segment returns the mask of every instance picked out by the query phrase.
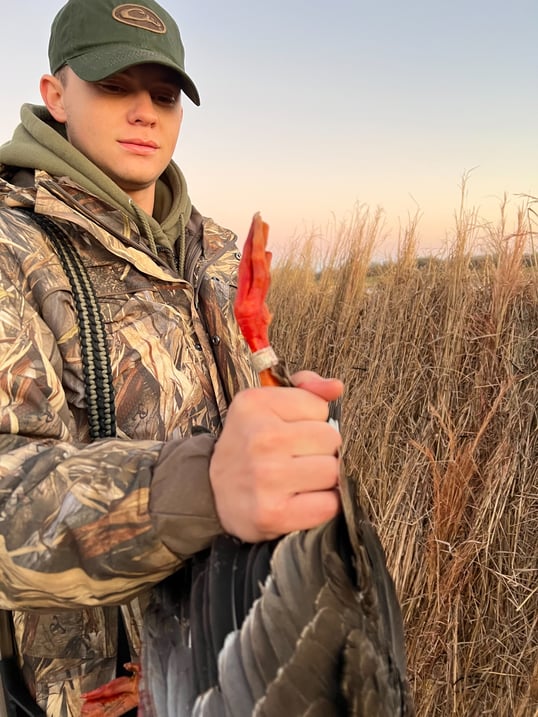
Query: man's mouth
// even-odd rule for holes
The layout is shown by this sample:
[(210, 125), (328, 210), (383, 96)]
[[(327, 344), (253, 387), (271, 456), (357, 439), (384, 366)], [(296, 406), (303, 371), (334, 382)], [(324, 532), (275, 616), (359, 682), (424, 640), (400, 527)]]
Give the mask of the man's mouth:
[(148, 156), (155, 153), (159, 149), (159, 145), (153, 141), (134, 138), (126, 138), (117, 142), (127, 151), (136, 154)]

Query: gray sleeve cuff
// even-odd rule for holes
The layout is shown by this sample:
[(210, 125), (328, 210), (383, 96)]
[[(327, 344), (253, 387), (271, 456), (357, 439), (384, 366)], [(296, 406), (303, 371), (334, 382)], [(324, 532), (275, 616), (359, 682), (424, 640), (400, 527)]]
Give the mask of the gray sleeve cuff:
[(209, 478), (209, 466), (216, 439), (212, 434), (204, 433), (186, 438), (172, 441), (164, 446), (154, 472), (150, 492), (150, 514), (156, 530), (163, 543), (178, 557), (185, 559), (208, 547), (214, 537), (223, 532), (217, 513), (213, 494)]

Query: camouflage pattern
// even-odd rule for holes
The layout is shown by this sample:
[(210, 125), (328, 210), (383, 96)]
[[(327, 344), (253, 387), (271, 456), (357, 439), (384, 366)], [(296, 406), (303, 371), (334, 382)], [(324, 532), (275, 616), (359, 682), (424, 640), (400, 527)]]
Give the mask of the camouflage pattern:
[[(114, 677), (118, 612), (116, 606), (121, 604), (133, 651), (138, 653), (141, 616), (150, 586), (180, 567), (180, 560), (162, 543), (152, 524), (148, 505), (151, 481), (164, 442), (189, 435), (199, 425), (218, 435), (232, 395), (256, 381), (248, 352), (235, 323), (232, 309), (238, 260), (234, 235), (194, 212), (187, 229), (186, 281), (177, 275), (172, 252), (153, 256), (127, 216), (68, 181), (37, 172), (34, 187), (19, 188), (0, 178), (0, 584), (0, 607), (14, 611), (18, 647), (26, 680), (49, 717), (74, 717), (80, 713), (80, 693), (101, 685)], [(89, 442), (82, 365), (71, 286), (46, 236), (21, 208), (31, 208), (62, 222), (93, 280), (106, 326), (116, 400), (118, 438)]]

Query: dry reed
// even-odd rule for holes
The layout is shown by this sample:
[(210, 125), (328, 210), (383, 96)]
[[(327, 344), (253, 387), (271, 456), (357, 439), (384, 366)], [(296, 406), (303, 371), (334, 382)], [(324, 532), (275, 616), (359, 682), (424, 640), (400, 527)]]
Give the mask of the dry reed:
[[(466, 212), (463, 200), (456, 217), (455, 239), (442, 259), (417, 260), (417, 217), (413, 218), (402, 235), (397, 259), (373, 272), (372, 255), (383, 231), (382, 212), (358, 206), (352, 221), (336, 227), (323, 245), (315, 235), (299, 241), (275, 267), (270, 298), (273, 344), (294, 370), (305, 367), (342, 378), (346, 384), (343, 430), (347, 471), (357, 478), (358, 494), (379, 531), (404, 609), (410, 677), (419, 716), (534, 717), (538, 712), (538, 270), (533, 261), (529, 206), (520, 209), (512, 233), (508, 233), (505, 202), (496, 226), (479, 226), (476, 212)], [(483, 253), (480, 260), (472, 258), (480, 241)]]

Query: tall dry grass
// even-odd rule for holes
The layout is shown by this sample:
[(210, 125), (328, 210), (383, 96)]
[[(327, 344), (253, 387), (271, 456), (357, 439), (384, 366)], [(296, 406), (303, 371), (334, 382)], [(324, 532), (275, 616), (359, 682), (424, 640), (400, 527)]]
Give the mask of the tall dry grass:
[[(463, 202), (455, 218), (454, 238), (443, 260), (418, 261), (416, 217), (402, 235), (397, 258), (372, 275), (372, 257), (383, 232), (382, 214), (359, 206), (352, 220), (336, 228), (324, 243), (314, 236), (299, 241), (275, 266), (270, 298), (273, 344), (293, 370), (306, 367), (343, 378), (346, 384), (343, 430), (347, 471), (357, 478), (358, 494), (377, 527), (401, 598), (405, 620), (410, 676), (419, 716), (534, 717), (538, 711), (538, 274), (532, 251), (532, 207), (522, 207), (510, 231), (504, 204), (496, 225), (479, 226), (475, 211), (466, 212)], [(478, 244), (483, 255), (479, 262), (474, 259)]]

